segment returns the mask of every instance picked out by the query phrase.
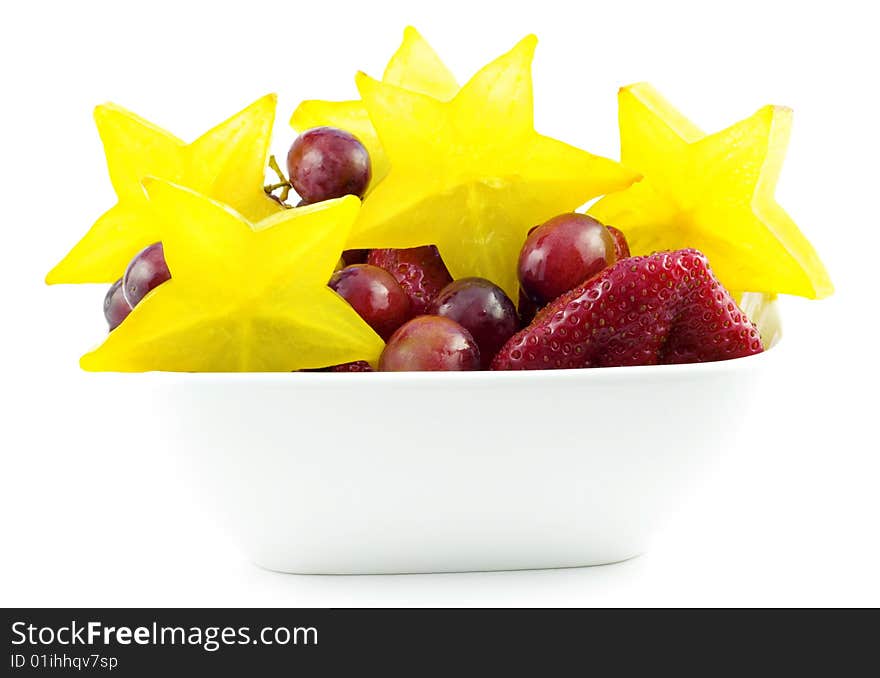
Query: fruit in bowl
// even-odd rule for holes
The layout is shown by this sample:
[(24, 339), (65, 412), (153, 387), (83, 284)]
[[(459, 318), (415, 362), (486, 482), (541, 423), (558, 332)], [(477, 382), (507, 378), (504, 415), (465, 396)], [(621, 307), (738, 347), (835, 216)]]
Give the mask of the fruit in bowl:
[[(380, 81), (358, 73), (359, 101), (304, 101), (290, 120), (299, 133), (287, 154), (286, 173), (268, 152), (277, 99), (266, 96), (188, 144), (116, 105), (99, 106), (96, 117), (118, 201), (47, 276), (47, 283), (110, 283), (103, 302), (110, 334), (80, 361), (88, 371), (180, 373), (135, 376), (168, 391), (164, 416), (177, 433), (168, 442), (196, 455), (218, 452), (216, 487), (235, 496), (246, 481), (260, 492), (231, 507), (250, 522), (268, 521), (252, 538), (254, 558), (272, 568), (305, 571), (401, 571), (596, 563), (626, 557), (640, 551), (651, 522), (634, 505), (657, 508), (675, 489), (657, 478), (670, 463), (697, 464), (696, 452), (669, 449), (656, 459), (650, 444), (671, 424), (655, 404), (700, 414), (702, 430), (689, 433), (695, 446), (710, 446), (724, 407), (743, 407), (778, 337), (775, 295), (828, 296), (832, 284), (814, 249), (773, 197), (792, 113), (770, 106), (723, 131), (707, 136), (645, 83), (620, 90), (621, 162), (603, 158), (534, 131), (531, 65), (537, 39), (530, 35), (460, 85), (420, 35), (410, 28)], [(492, 427), (528, 405), (531, 421), (570, 421), (587, 412), (626, 434), (583, 450), (582, 442), (562, 430), (548, 442), (542, 426)], [(338, 541), (321, 545), (316, 531), (293, 519), (314, 504), (341, 507), (321, 523)], [(343, 420), (361, 433), (367, 455), (320, 444)], [(400, 403), (404, 425), (389, 436), (381, 404)], [(239, 459), (255, 426), (264, 431), (250, 466)], [(393, 535), (426, 557), (391, 555)], [(449, 551), (428, 546), (416, 523), (437, 525), (436, 543)], [(296, 448), (289, 441), (291, 418), (310, 444)], [(354, 542), (374, 557), (346, 566)], [(318, 470), (346, 465), (336, 488)], [(568, 517), (542, 538), (540, 529), (562, 512)], [(627, 411), (645, 425), (635, 432), (620, 418)], [(424, 412), (441, 412), (450, 425), (433, 426)], [(413, 489), (393, 485), (380, 475), (407, 479)], [(277, 520), (264, 518), (272, 505), (284, 508)], [(624, 476), (640, 467), (631, 487)], [(694, 398), (709, 388), (716, 398)], [(383, 536), (375, 525), (395, 526)]]
[(624, 259), (559, 297), (539, 312), (532, 323), (509, 341), (493, 359), (492, 369), (528, 369), (693, 363), (744, 357), (760, 353), (763, 347), (758, 331), (711, 272), (706, 257), (696, 250), (680, 250)]
[(530, 231), (521, 250), (518, 262), (518, 275), (521, 289), (536, 305), (543, 306), (587, 280), (617, 261), (617, 246), (610, 230), (588, 215), (573, 213), (557, 216)]

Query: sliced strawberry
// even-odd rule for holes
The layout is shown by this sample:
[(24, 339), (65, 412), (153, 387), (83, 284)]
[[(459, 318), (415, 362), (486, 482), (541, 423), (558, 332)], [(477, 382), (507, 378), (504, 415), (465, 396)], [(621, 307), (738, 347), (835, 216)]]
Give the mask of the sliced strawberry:
[(369, 252), (367, 263), (383, 268), (392, 274), (409, 297), (414, 315), (423, 315), (427, 313), (428, 308), (443, 288), (453, 280), (435, 246), (425, 246), (407, 249), (374, 249)]
[(763, 349), (758, 331), (711, 272), (706, 256), (694, 248), (623, 259), (544, 307), (528, 327), (512, 337), (493, 360), (492, 370), (548, 369), (701, 362), (731, 359), (760, 353)]

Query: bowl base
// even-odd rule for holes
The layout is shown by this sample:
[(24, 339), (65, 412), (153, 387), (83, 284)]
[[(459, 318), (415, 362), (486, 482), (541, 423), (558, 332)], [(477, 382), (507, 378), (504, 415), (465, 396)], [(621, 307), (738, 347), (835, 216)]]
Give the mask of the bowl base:
[(458, 574), (492, 572), (510, 572), (586, 568), (619, 564), (643, 556), (643, 550), (627, 555), (596, 559), (585, 562), (545, 563), (530, 565), (513, 565), (489, 564), (485, 566), (437, 567), (414, 566), (386, 567), (379, 566), (354, 568), (326, 567), (305, 567), (293, 564), (288, 565), (256, 561), (251, 561), (256, 567), (274, 573), (290, 575), (313, 576), (415, 575), (424, 574)]

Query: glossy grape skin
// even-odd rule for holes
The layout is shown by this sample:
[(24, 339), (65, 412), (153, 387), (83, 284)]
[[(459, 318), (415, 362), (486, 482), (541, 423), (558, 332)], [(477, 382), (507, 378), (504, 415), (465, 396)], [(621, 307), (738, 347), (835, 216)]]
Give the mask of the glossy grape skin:
[(125, 299), (122, 286), (123, 281), (120, 277), (108, 290), (105, 296), (103, 304), (103, 309), (105, 318), (111, 331), (117, 327), (128, 316), (131, 311), (131, 307)]
[(519, 330), (519, 318), (514, 304), (498, 286), (483, 278), (471, 277), (456, 280), (445, 287), (431, 305), (429, 312), (434, 315), (442, 316), (456, 321), (470, 333), (479, 347), (483, 369), (488, 369), (493, 357), (509, 338)]
[(521, 250), (518, 267), (519, 280), (523, 290), (538, 306), (543, 306), (562, 294), (574, 288), (616, 261), (614, 238), (601, 223), (584, 214), (569, 213), (552, 218), (531, 232)]
[(130, 262), (123, 277), (123, 293), (128, 304), (133, 308), (153, 289), (170, 279), (171, 275), (164, 257), (164, 250), (161, 242), (150, 245), (137, 254)]
[(378, 370), (395, 372), (404, 371), (466, 371), (479, 370), (481, 363), (479, 349), (474, 339), (466, 329), (451, 319), (439, 316), (420, 316), (411, 320), (396, 331), (389, 340), (380, 358)]
[(355, 136), (343, 130), (330, 127), (319, 127), (305, 131), (295, 140), (288, 153), (287, 165), (290, 182), (304, 203), (310, 204), (351, 194), (363, 198), (372, 176), (370, 157), (365, 147)]
[(410, 318), (411, 308), (409, 298), (392, 275), (383, 269), (367, 264), (356, 264), (344, 268), (334, 273), (329, 283), (330, 287), (344, 298), (358, 313), (385, 341), (404, 323)]
[(631, 257), (629, 245), (624, 233), (618, 229), (612, 226), (605, 226), (611, 235), (614, 242), (616, 258), (618, 260)]
[[(520, 320), (521, 328), (527, 327), (535, 317), (539, 309), (538, 305), (526, 294), (520, 285), (518, 292), (517, 310)], [(527, 237), (531, 235), (540, 225), (535, 225), (528, 232)]]

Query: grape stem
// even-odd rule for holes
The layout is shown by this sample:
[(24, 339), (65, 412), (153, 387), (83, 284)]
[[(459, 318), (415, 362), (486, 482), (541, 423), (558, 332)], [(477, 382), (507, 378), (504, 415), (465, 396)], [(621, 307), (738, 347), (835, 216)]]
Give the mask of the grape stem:
[(280, 182), (264, 186), (264, 190), (268, 195), (272, 195), (276, 190), (281, 189), (281, 193), (278, 197), (283, 206), (288, 208), (292, 206), (286, 204), (291, 188), (289, 181), (284, 175), (278, 164), (277, 160), (273, 154), (269, 159), (269, 167), (277, 176)]
[(279, 166), (276, 158), (274, 155), (270, 155), (269, 162), (269, 167), (274, 171), (278, 178), (281, 184), (289, 184), (289, 182), (281, 170)]

